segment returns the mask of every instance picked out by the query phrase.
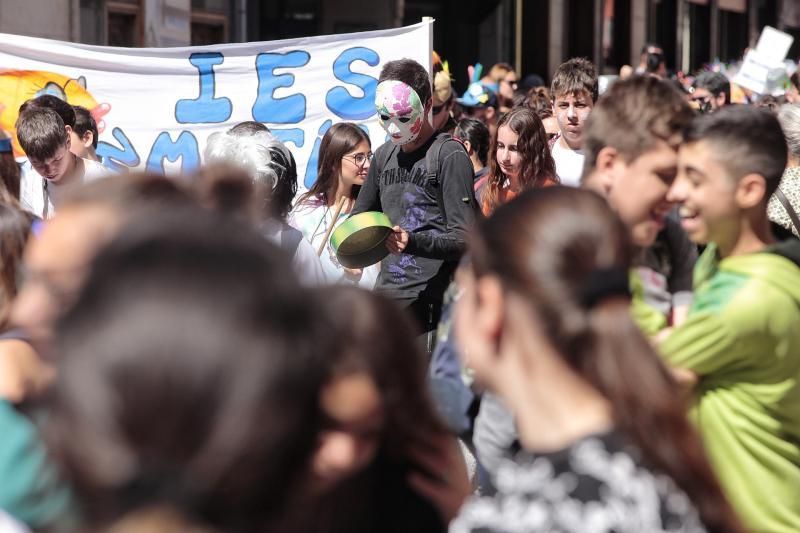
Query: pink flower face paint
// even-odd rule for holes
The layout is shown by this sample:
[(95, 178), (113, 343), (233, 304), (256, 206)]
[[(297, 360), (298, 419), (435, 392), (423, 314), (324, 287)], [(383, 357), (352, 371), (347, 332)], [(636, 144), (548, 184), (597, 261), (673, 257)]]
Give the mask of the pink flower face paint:
[(396, 80), (386, 80), (377, 85), (375, 104), (382, 127), (386, 130), (393, 144), (404, 145), (414, 141), (418, 137), (423, 125), (424, 115), (424, 107), (418, 95), (411, 87), (404, 83)]

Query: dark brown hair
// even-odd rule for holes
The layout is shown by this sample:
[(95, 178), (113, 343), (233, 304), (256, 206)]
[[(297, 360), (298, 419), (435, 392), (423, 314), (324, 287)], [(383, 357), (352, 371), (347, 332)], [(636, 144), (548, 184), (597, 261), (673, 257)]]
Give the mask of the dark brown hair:
[(241, 167), (224, 163), (211, 163), (198, 168), (192, 177), (193, 189), (199, 203), (204, 207), (212, 210), (224, 216), (228, 216), (252, 223), (260, 223), (262, 214), (261, 207), (266, 203), (266, 198), (271, 192), (259, 181), (254, 181), (249, 173)]
[(33, 109), (50, 109), (57, 113), (61, 118), (65, 126), (75, 127), (76, 120), (76, 116), (74, 108), (64, 100), (56, 96), (49, 94), (45, 94), (38, 97), (28, 100), (21, 105), (19, 109), (19, 115), (22, 115), (25, 111)]
[(379, 83), (388, 80), (394, 80), (402, 82), (411, 87), (418, 95), (423, 106), (427, 105), (432, 95), (432, 90), (431, 79), (426, 69), (419, 63), (411, 59), (404, 58), (404, 59), (390, 61), (382, 67), (379, 77)]
[(714, 113), (697, 116), (684, 131), (684, 143), (702, 142), (712, 143), (714, 156), (736, 182), (747, 174), (757, 174), (764, 177), (766, 187), (764, 201), (768, 202), (780, 183), (788, 158), (788, 147), (778, 119), (772, 111), (755, 106), (727, 106)]
[(522, 159), (519, 180), (522, 190), (544, 185), (545, 180), (558, 180), (555, 168), (555, 163), (550, 151), (547, 136), (542, 121), (532, 109), (523, 107), (513, 109), (501, 118), (493, 135), (490, 144), (489, 172), (488, 185), (486, 189), (486, 203), (492, 211), (498, 205), (500, 190), (506, 180), (506, 176), (502, 171), (497, 160), (497, 146), (499, 130), (502, 126), (507, 126), (518, 135), (517, 148)]
[(20, 195), (20, 169), (14, 158), (13, 152), (0, 153), (0, 187), (5, 189), (13, 198), (18, 199)]
[(489, 71), (487, 75), (493, 82), (499, 84), (505, 77), (509, 72), (514, 72), (514, 68), (508, 63), (504, 62), (500, 62), (493, 65)]
[(485, 166), (487, 162), (490, 140), (490, 135), (489, 130), (485, 123), (476, 119), (464, 118), (459, 121), (454, 131), (454, 136), (460, 140), (469, 142), (473, 151), (477, 154), (479, 161)]
[(336, 343), (329, 347), (324, 361), (324, 372), (329, 383), (336, 377), (364, 373), (372, 379), (381, 397), (384, 414), (384, 424), (377, 455), (369, 466), (333, 487), (319, 502), (310, 531), (329, 531), (359, 533), (370, 531), (398, 532), (413, 531), (423, 532), (442, 531), (446, 528), (434, 505), (416, 493), (407, 483), (409, 472), (419, 468), (414, 466), (407, 450), (426, 445), (448, 431), (437, 415), (428, 391), (427, 377), (427, 359), (415, 344), (414, 328), (410, 320), (395, 303), (377, 294), (356, 287), (336, 286), (321, 290), (320, 295), (329, 316), (333, 319)]
[(80, 139), (84, 139), (83, 138), (87, 132), (91, 132), (93, 137), (92, 142), (92, 147), (96, 150), (99, 139), (99, 135), (96, 121), (89, 111), (89, 110), (81, 106), (72, 106), (75, 114), (75, 122), (73, 129)]
[(229, 531), (264, 531), (264, 525), (283, 514), (316, 444), (319, 409), (318, 393), (322, 382), (320, 347), (330, 345), (332, 328), (314, 295), (300, 288), (281, 252), (248, 227), (197, 209), (138, 214), (97, 256), (79, 298), (58, 324), (59, 377), (50, 397), (46, 433), (50, 448), (79, 503), (86, 529), (111, 523), (136, 511), (161, 505)]
[(48, 108), (32, 108), (24, 111), (19, 117), (16, 123), (17, 136), (20, 145), (25, 152), (28, 158), (43, 160), (53, 157), (59, 148), (66, 145), (69, 137), (63, 121), (56, 112)]
[[(298, 206), (311, 199), (320, 199), (326, 206), (336, 203), (337, 199), (333, 197), (336, 193), (342, 162), (342, 157), (357, 147), (361, 142), (365, 141), (370, 144), (369, 136), (359, 127), (355, 123), (343, 122), (332, 125), (325, 134), (320, 144), (316, 180), (310, 189), (297, 201)], [(355, 198), (358, 194), (360, 187), (353, 187), (350, 197)]]
[(597, 103), (587, 121), (583, 139), (583, 149), (585, 156), (584, 175), (590, 173), (595, 167), (600, 150), (606, 147), (614, 148), (626, 162), (630, 162), (655, 146), (658, 141), (663, 141), (676, 150), (681, 142), (683, 129), (692, 121), (694, 114), (685, 99), (670, 83), (651, 76), (635, 76), (615, 82)]
[(525, 96), (524, 100), (521, 101), (521, 105), (526, 106), (534, 110), (538, 117), (543, 120), (553, 116), (552, 100), (548, 89), (544, 86), (531, 88)]
[(194, 204), (194, 200), (180, 182), (162, 175), (143, 172), (135, 172), (127, 174), (102, 178), (71, 189), (65, 196), (63, 202), (64, 206), (106, 205), (119, 212), (127, 212), (144, 207), (158, 207), (166, 210), (178, 207), (187, 207)]
[(34, 218), (32, 214), (22, 211), (15, 203), (0, 201), (0, 332), (6, 329), (10, 310), (11, 303), (17, 294), (18, 275), (22, 260), (24, 249), (31, 230), (31, 226)]
[(585, 93), (589, 95), (593, 102), (597, 100), (599, 91), (598, 78), (595, 66), (591, 61), (585, 58), (572, 58), (560, 65), (555, 72), (551, 85), (551, 95), (552, 99)]
[(609, 268), (625, 274), (631, 266), (633, 250), (628, 231), (602, 198), (590, 191), (561, 187), (553, 187), (528, 191), (496, 210), (493, 216), (478, 223), (471, 249), (472, 267), (477, 276), (492, 274), (499, 278), (505, 290), (523, 296), (534, 309), (551, 344), (574, 372), (594, 387), (610, 403), (616, 427), (640, 450), (647, 465), (672, 478), (698, 509), (702, 521), (710, 532), (731, 532), (740, 530), (735, 517), (726, 500), (706, 458), (698, 435), (686, 416), (686, 406), (670, 373), (630, 316), (630, 298), (623, 296), (608, 297), (593, 304), (586, 304), (587, 285), (592, 276)]
[(325, 359), (327, 377), (365, 372), (372, 378), (382, 395), (387, 416), (385, 425), (387, 434), (385, 444), (396, 454), (401, 454), (410, 443), (426, 443), (432, 433), (444, 433), (446, 429), (436, 415), (428, 393), (426, 375), (427, 361), (414, 342), (414, 326), (395, 304), (386, 298), (365, 290), (353, 287), (337, 286), (322, 291), (324, 300), (334, 323), (339, 341), (338, 349), (331, 349)]

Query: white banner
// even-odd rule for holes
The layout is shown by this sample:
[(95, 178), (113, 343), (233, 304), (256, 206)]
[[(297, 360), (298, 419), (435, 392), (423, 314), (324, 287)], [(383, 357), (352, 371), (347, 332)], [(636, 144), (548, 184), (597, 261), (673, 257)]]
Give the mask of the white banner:
[[(297, 161), (300, 187), (309, 187), (315, 179), (319, 140), (333, 123), (344, 121), (360, 123), (369, 131), (374, 149), (385, 141), (385, 133), (378, 123), (373, 101), (379, 70), (384, 63), (399, 58), (412, 58), (428, 68), (430, 64), (432, 21), (426, 21), (409, 27), (367, 32), (266, 42), (177, 48), (119, 48), (94, 46), (4, 34), (0, 34), (0, 127), (13, 136), (19, 106), (27, 99), (50, 93), (90, 110), (100, 129), (98, 152), (106, 166), (139, 168), (157, 172), (188, 171), (199, 165), (208, 135), (251, 119), (265, 124), (290, 147)], [(15, 153), (22, 154), (15, 140)]]

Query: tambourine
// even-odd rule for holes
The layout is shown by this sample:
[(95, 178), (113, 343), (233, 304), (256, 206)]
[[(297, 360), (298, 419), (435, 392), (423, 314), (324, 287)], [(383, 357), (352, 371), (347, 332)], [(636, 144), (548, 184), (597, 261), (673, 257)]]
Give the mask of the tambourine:
[(392, 226), (390, 220), (383, 212), (370, 211), (360, 213), (349, 218), (335, 229), (330, 238), (330, 243), (340, 264), (347, 268), (362, 268), (380, 262), (389, 252), (384, 242), (392, 232)]

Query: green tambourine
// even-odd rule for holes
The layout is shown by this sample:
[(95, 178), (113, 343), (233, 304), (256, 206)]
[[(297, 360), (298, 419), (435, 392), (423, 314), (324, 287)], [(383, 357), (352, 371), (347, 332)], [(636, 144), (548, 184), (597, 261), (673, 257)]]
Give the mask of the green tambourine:
[(385, 241), (392, 231), (392, 226), (390, 220), (383, 212), (369, 211), (360, 213), (349, 218), (334, 230), (330, 239), (330, 243), (340, 264), (347, 268), (362, 268), (380, 262), (389, 252), (385, 245)]

